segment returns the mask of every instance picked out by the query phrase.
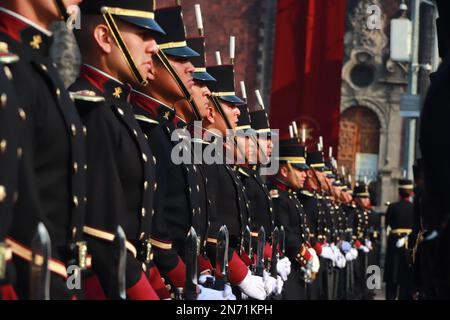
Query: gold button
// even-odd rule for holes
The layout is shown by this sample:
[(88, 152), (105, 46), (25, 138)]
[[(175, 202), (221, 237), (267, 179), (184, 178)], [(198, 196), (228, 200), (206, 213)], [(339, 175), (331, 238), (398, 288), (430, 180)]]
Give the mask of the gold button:
[(145, 181), (144, 184), (144, 190), (146, 191), (148, 188), (148, 181)]
[(137, 138), (138, 134), (137, 131), (134, 129), (133, 132), (133, 133)]
[(76, 197), (75, 195), (73, 198), (73, 204), (75, 208), (78, 208), (79, 204), (77, 195)]
[(152, 208), (152, 216), (154, 216), (155, 212), (154, 208), (153, 210)]
[(4, 186), (0, 185), (0, 203), (4, 201), (6, 198), (6, 190)]
[(61, 90), (58, 88), (57, 87), (56, 94), (59, 99), (61, 95)]
[(7, 95), (6, 93), (2, 93), (0, 97), (0, 108), (4, 108), (6, 106), (7, 100)]
[(85, 137), (87, 134), (87, 129), (84, 125), (83, 128), (83, 133)]
[(78, 164), (79, 163), (75, 162), (74, 161), (73, 168), (74, 173), (77, 173), (78, 171)]
[(26, 115), (25, 111), (21, 108), (18, 109), (19, 113), (19, 116), (22, 121), (25, 121), (26, 119)]
[(144, 207), (143, 209), (142, 207), (141, 212), (142, 217), (145, 217), (146, 213), (146, 209)]
[(84, 166), (84, 170), (87, 171), (88, 170), (88, 166), (86, 163)]
[(46, 73), (48, 70), (48, 69), (45, 65), (41, 64), (42, 71), (43, 69)]
[(71, 130), (72, 136), (76, 136), (77, 130), (76, 131), (76, 126), (73, 124), (71, 124), (71, 128), (70, 126)]
[(5, 140), (1, 140), (0, 145), (0, 154), (4, 154), (6, 150), (7, 145), (7, 141)]
[(117, 108), (118, 111), (121, 116), (124, 116), (124, 113), (122, 109), (121, 108)]
[(21, 156), (22, 158), (23, 152), (22, 148), (18, 148), (17, 151), (17, 155), (20, 160)]
[(144, 134), (144, 136), (148, 141), (148, 138), (147, 134)]
[(9, 80), (12, 80), (13, 76), (11, 71), (9, 67), (5, 66), (4, 68), (4, 72), (6, 76)]
[(196, 188), (197, 188), (197, 192), (201, 191), (200, 190), (199, 185), (197, 185)]
[(193, 188), (189, 187), (189, 193), (192, 193), (192, 189)]
[(140, 235), (139, 239), (142, 241), (143, 239), (144, 241), (145, 234), (143, 231)]
[(72, 237), (75, 237), (77, 230), (77, 229), (75, 226), (72, 230)]
[(154, 191), (158, 190), (157, 189), (157, 183), (155, 181), (154, 187)]
[(153, 156), (153, 162), (156, 166), (156, 158), (157, 157)]
[(147, 155), (143, 153), (142, 156), (144, 162), (147, 162)]

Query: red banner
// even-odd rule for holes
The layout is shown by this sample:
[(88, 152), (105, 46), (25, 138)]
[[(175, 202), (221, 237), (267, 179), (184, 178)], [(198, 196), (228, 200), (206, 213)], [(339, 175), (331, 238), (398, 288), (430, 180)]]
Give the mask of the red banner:
[(271, 103), (271, 126), (275, 129), (280, 129), (281, 137), (287, 137), (289, 133), (288, 128), (290, 123), (296, 119), (300, 136), (302, 127), (306, 128), (307, 145), (311, 146), (316, 144), (319, 136), (323, 136), (325, 146), (332, 146), (337, 151), (339, 128), (342, 62), (344, 53), (344, 45), (343, 41), (345, 18), (346, 0), (278, 0), (275, 48)]

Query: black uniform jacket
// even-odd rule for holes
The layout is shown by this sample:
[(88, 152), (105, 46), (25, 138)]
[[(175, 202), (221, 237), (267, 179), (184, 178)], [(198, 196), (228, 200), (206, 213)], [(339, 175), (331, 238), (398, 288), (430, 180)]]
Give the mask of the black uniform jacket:
[(130, 87), (112, 78), (91, 66), (85, 65), (81, 69), (80, 76), (69, 89), (76, 94), (76, 106), (87, 129), (88, 196), (86, 221), (84, 229), (93, 259), (93, 269), (96, 273), (106, 294), (113, 295), (111, 279), (118, 279), (113, 275), (116, 270), (115, 249), (111, 237), (119, 225), (124, 229), (128, 241), (127, 246), (126, 287), (132, 288), (140, 279), (145, 268), (142, 263), (151, 263), (151, 255), (149, 251), (151, 224), (153, 213), (153, 195), (156, 190), (154, 160), (146, 139), (135, 119), (132, 107), (128, 101)]
[(73, 295), (68, 290), (64, 279), (66, 275), (66, 264), (74, 264), (76, 260), (68, 249), (68, 244), (80, 241), (82, 237), (82, 228), (85, 210), (85, 147), (82, 123), (70, 98), (49, 55), (51, 38), (48, 32), (31, 25), (23, 19), (0, 10), (0, 41), (7, 43), (11, 51), (19, 55), (20, 61), (9, 67), (11, 77), (19, 102), (18, 112), (21, 123), (21, 131), (16, 133), (20, 140), (16, 153), (20, 161), (17, 200), (15, 204), (13, 221), (10, 229), (8, 242), (14, 252), (16, 270), (19, 274), (17, 288), (20, 298), (28, 298), (29, 269), (27, 260), (31, 260), (30, 244), (39, 222), (43, 222), (49, 233), (52, 242), (51, 283), (51, 297), (56, 298), (69, 298)]

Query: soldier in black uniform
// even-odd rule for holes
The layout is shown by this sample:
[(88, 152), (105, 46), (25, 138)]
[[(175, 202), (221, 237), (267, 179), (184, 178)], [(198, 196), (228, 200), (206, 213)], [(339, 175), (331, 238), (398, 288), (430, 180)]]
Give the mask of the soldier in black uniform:
[(115, 262), (115, 249), (112, 242), (116, 230), (119, 225), (124, 229), (127, 239), (126, 270), (118, 270), (126, 273), (126, 293), (128, 299), (159, 299), (149, 281), (152, 258), (150, 237), (153, 212), (153, 196), (158, 187), (155, 181), (155, 161), (144, 135), (135, 119), (132, 107), (128, 101), (130, 92), (130, 85), (144, 85), (151, 76), (152, 59), (158, 50), (154, 34), (164, 32), (153, 18), (153, 2), (131, 1), (88, 0), (81, 4), (83, 27), (75, 33), (83, 56), (84, 63), (79, 77), (70, 88), (74, 93), (77, 108), (87, 129), (88, 189), (87, 217), (84, 229), (93, 258), (93, 267), (94, 275), (86, 279), (87, 297), (94, 298), (106, 297), (111, 298), (117, 297), (117, 284), (110, 279), (117, 279), (117, 272), (113, 266)]
[[(186, 279), (185, 274), (185, 240), (191, 226), (196, 230), (200, 246), (199, 271), (203, 272), (212, 269), (206, 257), (205, 244), (207, 239), (209, 207), (206, 186), (206, 177), (201, 167), (194, 163), (193, 152), (189, 129), (195, 120), (200, 120), (193, 105), (188, 102), (191, 98), (195, 69), (190, 59), (194, 57), (200, 58), (200, 54), (187, 45), (184, 25), (180, 6), (157, 9), (156, 19), (167, 33), (158, 37), (158, 43), (161, 50), (155, 63), (155, 73), (158, 77), (150, 82), (149, 87), (133, 90), (131, 100), (136, 116), (149, 139), (150, 145), (155, 155), (156, 163), (158, 189), (155, 206), (156, 210), (152, 233), (152, 244), (155, 251), (155, 261), (162, 274), (174, 290), (180, 292), (184, 287)], [(187, 156), (187, 161), (174, 161), (172, 150), (178, 150), (177, 155)], [(204, 61), (204, 47), (201, 55)], [(176, 141), (171, 140), (173, 136), (177, 137)]]
[[(71, 299), (77, 292), (68, 290), (66, 283), (68, 265), (77, 265), (86, 268), (86, 246), (82, 239), (82, 230), (85, 208), (85, 147), (82, 123), (49, 55), (51, 34), (47, 29), (52, 22), (67, 16), (65, 6), (61, 0), (47, 2), (8, 0), (0, 4), (0, 41), (7, 43), (10, 50), (20, 56), (20, 61), (10, 66), (6, 74), (13, 84), (16, 90), (20, 108), (17, 109), (21, 124), (21, 131), (14, 134), (21, 140), (17, 146), (11, 140), (11, 147), (19, 160), (18, 192), (12, 195), (15, 199), (14, 215), (7, 242), (14, 254), (14, 264), (17, 274), (16, 289), (20, 299), (27, 299), (29, 295), (30, 280), (31, 242), (39, 222), (43, 222), (49, 233), (52, 244), (52, 258), (49, 262), (49, 268), (51, 272), (50, 297), (58, 299)], [(67, 5), (79, 3), (81, 1), (65, 1)], [(35, 18), (36, 11), (41, 19)]]
[(387, 228), (390, 228), (387, 243), (386, 255), (384, 273), (384, 280), (386, 283), (386, 300), (392, 300), (398, 299), (403, 300), (408, 300), (412, 299), (412, 283), (411, 254), (408, 241), (409, 236), (412, 232), (414, 218), (413, 205), (411, 202), (411, 197), (413, 193), (413, 181), (403, 179), (399, 181), (399, 191), (400, 201), (390, 204), (386, 212), (386, 218), (385, 223)]
[(11, 262), (12, 257), (12, 253), (5, 241), (13, 215), (14, 199), (13, 195), (17, 192), (18, 168), (18, 159), (16, 154), (19, 144), (17, 132), (19, 132), (19, 124), (18, 103), (11, 80), (5, 73), (11, 76), (9, 66), (19, 61), (18, 56), (10, 52), (7, 43), (0, 42), (0, 300), (16, 300), (17, 296), (13, 288), (14, 278), (13, 266)]
[(303, 300), (308, 298), (307, 293), (307, 285), (311, 280), (314, 259), (313, 255), (316, 254), (310, 249), (309, 240), (309, 232), (306, 213), (296, 194), (296, 190), (303, 189), (306, 176), (305, 171), (309, 169), (306, 163), (305, 152), (305, 148), (299, 144), (298, 139), (280, 140), (279, 160), (281, 164), (277, 175), (272, 178), (270, 182), (270, 194), (274, 203), (275, 223), (278, 227), (284, 226), (286, 233), (286, 255), (291, 260), (292, 266), (292, 270), (284, 286), (285, 290), (284, 299), (291, 300)]
[(213, 96), (212, 103), (208, 109), (207, 115), (203, 118), (203, 126), (207, 132), (215, 131), (218, 136), (213, 142), (217, 147), (217, 159), (221, 160), (224, 164), (216, 163), (205, 166), (208, 179), (208, 192), (211, 196), (212, 209), (210, 235), (208, 239), (208, 253), (211, 260), (215, 261), (216, 234), (222, 225), (226, 225), (230, 234), (229, 265), (229, 279), (231, 284), (248, 296), (262, 300), (267, 296), (262, 278), (252, 275), (249, 271), (246, 264), (241, 260), (243, 233), (249, 222), (249, 204), (242, 183), (237, 173), (233, 168), (235, 161), (234, 155), (242, 154), (233, 149), (233, 155), (230, 156), (230, 148), (235, 148), (234, 139), (225, 142), (227, 130), (235, 130), (240, 113), (238, 106), (244, 102), (235, 95), (234, 76), (234, 67), (230, 65), (221, 65), (207, 68), (207, 72), (218, 81), (209, 83), (208, 87), (211, 91)]

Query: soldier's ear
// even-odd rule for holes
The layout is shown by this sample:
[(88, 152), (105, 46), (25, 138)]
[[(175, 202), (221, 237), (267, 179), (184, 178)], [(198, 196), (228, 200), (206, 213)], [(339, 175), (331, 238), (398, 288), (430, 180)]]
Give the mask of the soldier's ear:
[(287, 178), (288, 176), (288, 172), (289, 174), (287, 166), (283, 165), (280, 168), (280, 173), (283, 178)]
[(94, 28), (93, 32), (93, 36), (98, 45), (105, 54), (107, 54), (111, 53), (114, 39), (113, 39), (108, 27), (104, 24), (99, 24)]
[(206, 119), (207, 119), (209, 123), (214, 124), (215, 122), (215, 109), (211, 106), (209, 105), (206, 109)]

